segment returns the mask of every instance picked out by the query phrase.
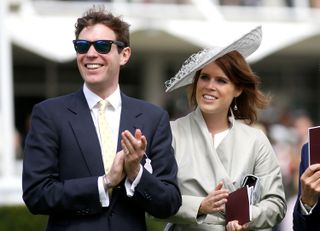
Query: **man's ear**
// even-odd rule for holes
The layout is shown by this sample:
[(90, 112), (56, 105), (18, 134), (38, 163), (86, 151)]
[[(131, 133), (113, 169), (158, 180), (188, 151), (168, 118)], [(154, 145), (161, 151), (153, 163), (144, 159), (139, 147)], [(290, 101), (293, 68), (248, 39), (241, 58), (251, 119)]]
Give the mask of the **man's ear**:
[(131, 48), (129, 47), (125, 47), (121, 52), (121, 57), (120, 64), (121, 66), (125, 65), (128, 61), (131, 55)]

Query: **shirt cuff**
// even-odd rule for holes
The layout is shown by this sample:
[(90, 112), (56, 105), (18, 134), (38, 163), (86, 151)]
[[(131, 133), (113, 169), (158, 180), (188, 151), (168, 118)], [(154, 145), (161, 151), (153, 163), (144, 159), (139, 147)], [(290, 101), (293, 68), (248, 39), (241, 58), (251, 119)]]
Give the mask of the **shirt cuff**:
[(141, 165), (140, 163), (140, 169), (138, 174), (134, 181), (131, 184), (130, 182), (127, 177), (125, 181), (125, 186), (126, 192), (128, 197), (132, 197), (134, 195), (135, 189), (135, 188), (138, 184), (140, 182), (143, 171), (143, 167)]
[(300, 198), (299, 200), (301, 208), (301, 211), (302, 215), (311, 215), (314, 208), (315, 208), (317, 204), (316, 202), (314, 206), (310, 208), (306, 208), (306, 207), (301, 200)]
[(108, 207), (110, 202), (109, 198), (109, 194), (106, 192), (105, 191), (103, 184), (103, 176), (99, 176), (101, 177), (98, 177), (98, 187), (100, 203), (101, 203), (102, 207)]

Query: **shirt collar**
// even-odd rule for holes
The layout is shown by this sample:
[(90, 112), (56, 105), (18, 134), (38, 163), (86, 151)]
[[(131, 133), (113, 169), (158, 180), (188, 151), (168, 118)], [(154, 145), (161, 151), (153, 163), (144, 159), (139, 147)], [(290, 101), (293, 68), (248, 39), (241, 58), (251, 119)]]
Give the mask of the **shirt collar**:
[[(87, 101), (90, 111), (92, 108), (96, 106), (96, 105), (102, 98), (97, 95), (93, 92), (84, 84), (83, 87), (83, 92)], [(118, 85), (116, 89), (109, 97), (105, 99), (114, 110), (119, 109), (117, 108), (121, 107), (121, 97), (119, 85)]]

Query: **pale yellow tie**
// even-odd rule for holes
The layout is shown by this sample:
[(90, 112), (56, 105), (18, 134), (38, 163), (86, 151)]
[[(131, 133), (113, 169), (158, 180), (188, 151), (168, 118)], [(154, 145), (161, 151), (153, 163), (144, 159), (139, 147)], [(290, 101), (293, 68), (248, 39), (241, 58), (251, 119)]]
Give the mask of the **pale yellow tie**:
[(107, 121), (106, 120), (106, 108), (107, 102), (104, 100), (100, 100), (102, 101), (99, 101), (98, 124), (99, 128), (101, 142), (101, 146), (103, 162), (105, 171), (107, 174), (112, 164), (113, 160), (115, 156), (114, 143), (112, 137), (112, 132), (110, 127)]

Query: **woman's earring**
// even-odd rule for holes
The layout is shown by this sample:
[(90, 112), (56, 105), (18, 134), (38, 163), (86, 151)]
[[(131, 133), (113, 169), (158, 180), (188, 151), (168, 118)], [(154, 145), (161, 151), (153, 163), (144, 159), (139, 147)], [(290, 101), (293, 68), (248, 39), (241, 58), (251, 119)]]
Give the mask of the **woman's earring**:
[(234, 111), (237, 111), (238, 109), (236, 100), (236, 96), (234, 99), (234, 108), (233, 106)]

